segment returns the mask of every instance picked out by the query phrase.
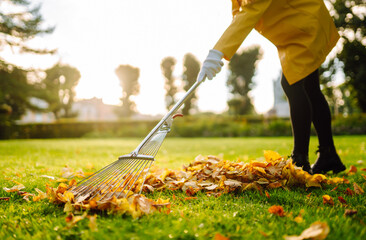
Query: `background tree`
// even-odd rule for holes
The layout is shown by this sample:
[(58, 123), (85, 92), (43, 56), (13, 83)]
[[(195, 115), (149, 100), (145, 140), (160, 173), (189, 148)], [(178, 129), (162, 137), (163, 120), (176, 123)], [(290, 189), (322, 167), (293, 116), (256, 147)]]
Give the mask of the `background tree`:
[(229, 113), (237, 115), (240, 115), (252, 113), (253, 107), (251, 100), (248, 94), (254, 86), (252, 79), (254, 76), (256, 68), (256, 62), (260, 59), (262, 55), (261, 50), (259, 46), (254, 46), (247, 49), (240, 54), (235, 54), (229, 63), (229, 68), (231, 72), (229, 76), (227, 81), (227, 85), (232, 96), (228, 101)]
[[(184, 56), (183, 64), (184, 70), (182, 79), (184, 83), (184, 90), (188, 91), (190, 87), (196, 82), (198, 74), (200, 70), (200, 63), (193, 54), (189, 53)], [(195, 104), (196, 96), (194, 92), (185, 102), (183, 107), (182, 112), (185, 116), (190, 114), (190, 110), (195, 107)]]
[(161, 63), (161, 67), (162, 73), (165, 79), (165, 87), (166, 93), (165, 100), (166, 108), (169, 110), (175, 103), (175, 96), (178, 90), (174, 83), (175, 83), (175, 80), (173, 76), (174, 66), (175, 68), (176, 60), (172, 57), (167, 57), (163, 59)]
[[(345, 75), (345, 83), (337, 90), (341, 97), (338, 100), (346, 113), (351, 113), (357, 111), (354, 106), (355, 101), (364, 114), (366, 111), (366, 69), (365, 65), (366, 59), (366, 5), (364, 0), (328, 0), (332, 5), (331, 14), (338, 29), (341, 35), (341, 40), (343, 47), (341, 51), (337, 54), (336, 59), (330, 62), (329, 66), (325, 66), (326, 70), (333, 68), (338, 68), (342, 67)], [(325, 79), (326, 84), (330, 79)]]
[(29, 98), (36, 93), (36, 88), (32, 85), (28, 83), (27, 76), (28, 72), (16, 66), (2, 62), (0, 61), (0, 123), (11, 123), (15, 120), (19, 119), (23, 115), (27, 109), (32, 109), (36, 110), (38, 108), (32, 105)]
[[(27, 44), (28, 41), (39, 35), (53, 32), (53, 28), (43, 28), (43, 19), (39, 12), (40, 6), (32, 8), (30, 2), (26, 0), (0, 0), (0, 53), (4, 50), (10, 48), (14, 54), (22, 53), (45, 54), (54, 53), (54, 50), (40, 49), (31, 48)], [(25, 70), (20, 67), (13, 64), (9, 63), (0, 55), (0, 123), (3, 121), (12, 121), (20, 118), (25, 112), (26, 108), (37, 108), (30, 103), (30, 99), (35, 92), (33, 86), (28, 82), (27, 75), (32, 70)]]
[(75, 88), (78, 83), (81, 76), (79, 71), (75, 68), (67, 65), (56, 64), (56, 65), (49, 69), (45, 70), (46, 76), (42, 82), (44, 90), (44, 95), (39, 97), (45, 100), (48, 104), (48, 110), (52, 112), (57, 120), (62, 117), (67, 118), (75, 117), (78, 113), (72, 112), (72, 104), (74, 103), (75, 95)]
[(134, 113), (136, 112), (135, 105), (134, 101), (131, 98), (131, 96), (135, 96), (139, 93), (140, 87), (138, 81), (139, 76), (140, 72), (139, 68), (136, 68), (132, 66), (128, 65), (120, 65), (115, 71), (115, 72), (119, 79), (122, 90), (123, 91), (121, 100), (122, 102), (122, 106), (118, 114), (124, 117), (129, 117)]

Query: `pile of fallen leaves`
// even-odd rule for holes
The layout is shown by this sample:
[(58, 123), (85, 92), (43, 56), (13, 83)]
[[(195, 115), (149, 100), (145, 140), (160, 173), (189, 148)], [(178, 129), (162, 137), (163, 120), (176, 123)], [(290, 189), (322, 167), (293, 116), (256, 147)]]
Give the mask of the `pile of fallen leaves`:
[[(248, 163), (237, 161), (238, 162), (226, 161), (214, 156), (209, 156), (205, 157), (200, 155), (191, 163), (180, 170), (176, 170), (153, 168), (147, 174), (143, 191), (145, 192), (160, 191), (165, 189), (174, 190), (180, 190), (184, 192), (189, 196), (193, 196), (199, 191), (204, 191), (211, 196), (216, 196), (226, 193), (237, 191), (257, 190), (262, 191), (267, 189), (280, 188), (289, 188), (293, 186), (307, 187), (320, 187), (327, 184), (349, 183), (347, 179), (337, 177), (333, 178), (328, 178), (324, 175), (318, 174), (311, 175), (292, 164), (291, 159), (286, 159), (282, 157), (277, 153), (272, 151), (265, 151), (264, 155), (265, 161), (261, 162), (255, 161)], [(154, 200), (146, 198), (144, 195), (137, 194), (143, 180), (136, 181), (134, 188), (135, 192), (130, 192), (126, 198), (117, 198), (114, 194), (102, 200), (75, 197), (71, 189), (76, 185), (75, 177), (84, 177), (89, 174), (79, 171), (74, 172), (71, 168), (65, 167), (62, 171), (62, 177), (56, 180), (59, 184), (56, 188), (49, 185), (46, 186), (46, 193), (36, 188), (37, 194), (22, 192), (24, 185), (19, 184), (11, 188), (3, 188), (8, 192), (16, 192), (28, 201), (31, 196), (34, 202), (43, 199), (47, 199), (52, 203), (64, 206), (64, 211), (73, 217), (72, 213), (82, 212), (84, 210), (95, 210), (106, 211), (113, 213), (129, 214), (135, 218), (145, 214), (149, 214), (163, 207), (170, 209), (170, 204), (169, 199), (164, 200), (162, 199)], [(358, 185), (357, 191), (364, 192)], [(323, 201), (330, 201), (325, 196)], [(52, 176), (44, 176), (54, 180)]]
[(347, 179), (337, 177), (333, 178), (328, 178), (324, 175), (320, 174), (311, 175), (300, 168), (295, 166), (290, 159), (286, 159), (282, 157), (277, 153), (272, 151), (264, 151), (265, 162), (260, 162), (256, 161), (248, 163), (242, 162), (233, 162), (219, 159), (218, 157), (210, 156), (205, 157), (200, 155), (188, 166), (183, 166), (183, 170), (154, 169), (147, 175), (144, 187), (144, 191), (150, 191), (166, 189), (175, 190), (180, 189), (190, 196), (199, 191), (205, 191), (209, 194), (217, 195), (237, 191), (244, 191), (253, 189), (258, 190), (297, 186), (304, 187), (320, 187), (325, 184), (331, 184), (348, 183)]

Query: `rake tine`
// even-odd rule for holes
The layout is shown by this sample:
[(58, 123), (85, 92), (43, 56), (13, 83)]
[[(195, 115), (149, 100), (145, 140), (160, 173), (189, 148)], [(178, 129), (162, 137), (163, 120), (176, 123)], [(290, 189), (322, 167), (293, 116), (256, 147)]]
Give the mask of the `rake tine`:
[(144, 170), (148, 162), (146, 161), (142, 162), (141, 160), (142, 165), (139, 168), (135, 173), (133, 177), (132, 176), (124, 186), (121, 192), (118, 196), (119, 197), (124, 191), (129, 184), (132, 179), (134, 179), (133, 183), (131, 185), (128, 190), (127, 194), (126, 195), (127, 198), (128, 194), (136, 181), (139, 177), (142, 171), (140, 173), (136, 179), (135, 177), (136, 175), (140, 170), (143, 165), (143, 169), (141, 170)]
[[(133, 168), (136, 164), (137, 163), (132, 161), (135, 159), (127, 159), (129, 160), (127, 161), (132, 163), (132, 165), (128, 165), (127, 168), (124, 168), (120, 167), (114, 170), (112, 174), (109, 177), (108, 176), (106, 180), (111, 179), (115, 176), (118, 170), (122, 169), (122, 171), (117, 173), (118, 178), (114, 181), (119, 181), (123, 180), (123, 177), (121, 177), (121, 173), (124, 173), (128, 171)], [(112, 186), (108, 186), (106, 189), (104, 188), (97, 191), (91, 198), (91, 199), (95, 197), (98, 193), (98, 192), (102, 192), (103, 189), (106, 193), (108, 189), (109, 190)], [(98, 184), (98, 188), (102, 183), (104, 182), (102, 182)], [(100, 200), (104, 198), (105, 197), (102, 197)], [(101, 195), (103, 196), (105, 195)], [(120, 179), (122, 180), (119, 180)]]
[(141, 185), (141, 188), (139, 193), (140, 195), (143, 189), (143, 186), (147, 176), (147, 172), (148, 173), (153, 162), (154, 161), (151, 161), (149, 166), (144, 177), (144, 179)]
[[(95, 185), (92, 187), (95, 189), (97, 189), (100, 184), (104, 179), (104, 177), (110, 173), (110, 172), (114, 172), (117, 170), (113, 168), (112, 167), (111, 165), (110, 168), (105, 171), (100, 175), (96, 175), (91, 179), (90, 180), (87, 184), (83, 185), (83, 188), (77, 191), (81, 192), (79, 193), (83, 193), (88, 190), (89, 190), (89, 186)], [(126, 161), (122, 162), (122, 163), (117, 169), (121, 168), (122, 167), (132, 160), (128, 159)], [(117, 160), (114, 165), (116, 165), (122, 160)]]

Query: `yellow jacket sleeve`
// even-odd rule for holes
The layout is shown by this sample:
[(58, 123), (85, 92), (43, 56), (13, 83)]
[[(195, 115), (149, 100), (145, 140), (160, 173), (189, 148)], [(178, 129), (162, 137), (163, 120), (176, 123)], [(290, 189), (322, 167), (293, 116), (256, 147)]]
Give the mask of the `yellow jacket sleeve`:
[(255, 1), (247, 1), (251, 3), (241, 5), (241, 11), (237, 13), (232, 22), (213, 48), (223, 53), (226, 60), (230, 60), (247, 36), (255, 26), (272, 1), (273, 0), (257, 0)]

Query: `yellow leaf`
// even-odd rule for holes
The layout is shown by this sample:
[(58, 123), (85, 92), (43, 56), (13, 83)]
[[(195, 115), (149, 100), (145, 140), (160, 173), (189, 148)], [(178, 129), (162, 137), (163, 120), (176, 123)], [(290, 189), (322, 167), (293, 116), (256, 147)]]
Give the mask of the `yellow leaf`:
[(322, 199), (323, 197), (323, 204), (335, 205), (334, 204), (334, 202), (331, 196), (327, 195), (323, 195)]
[(264, 156), (267, 162), (272, 162), (274, 161), (282, 158), (281, 155), (274, 151), (269, 150), (265, 150), (264, 152)]

